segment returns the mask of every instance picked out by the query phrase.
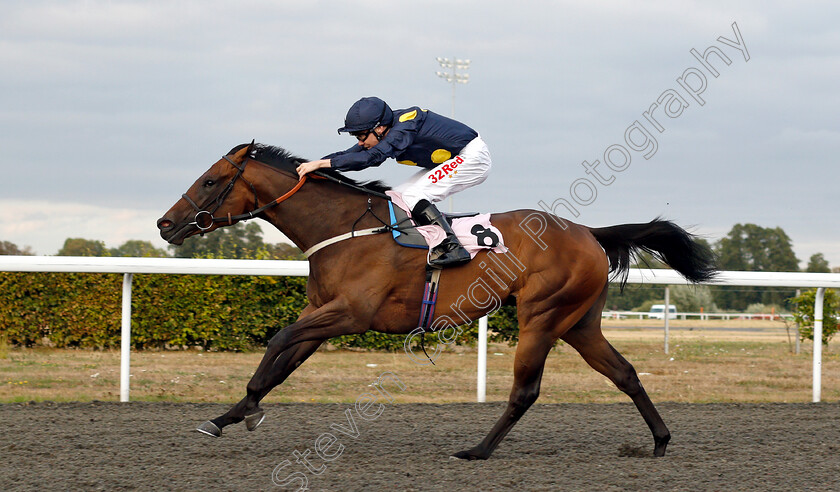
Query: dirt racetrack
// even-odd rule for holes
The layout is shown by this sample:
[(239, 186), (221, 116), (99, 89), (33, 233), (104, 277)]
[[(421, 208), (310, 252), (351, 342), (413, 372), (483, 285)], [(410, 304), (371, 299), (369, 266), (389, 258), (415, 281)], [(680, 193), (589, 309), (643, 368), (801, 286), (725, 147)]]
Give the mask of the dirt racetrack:
[[(466, 462), (448, 458), (450, 453), (476, 445), (499, 416), (505, 404), (385, 404), (379, 417), (366, 421), (344, 404), (267, 404), (265, 423), (252, 433), (241, 424), (229, 427), (218, 440), (194, 432), (196, 425), (227, 410), (226, 404), (127, 403), (56, 403), (0, 404), (0, 490), (296, 490), (306, 479), (311, 490), (450, 490), (840, 490), (840, 404), (701, 404), (661, 403), (657, 405), (673, 435), (666, 458), (652, 459), (652, 437), (633, 404), (535, 404), (487, 462)], [(315, 440), (328, 432), (339, 439), (329, 447), (331, 437), (322, 438), (319, 449), (333, 460), (327, 463), (315, 454)], [(295, 462), (294, 450), (306, 456), (317, 475)], [(286, 487), (276, 486), (291, 476)]]

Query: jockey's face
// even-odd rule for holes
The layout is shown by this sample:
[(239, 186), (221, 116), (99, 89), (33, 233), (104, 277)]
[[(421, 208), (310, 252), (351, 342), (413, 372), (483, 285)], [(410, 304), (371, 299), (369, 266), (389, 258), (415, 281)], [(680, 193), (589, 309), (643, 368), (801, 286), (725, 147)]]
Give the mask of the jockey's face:
[(379, 141), (376, 134), (380, 135), (380, 137), (384, 137), (385, 134), (387, 134), (387, 127), (383, 126), (378, 126), (368, 133), (364, 138), (359, 140), (358, 144), (366, 149), (369, 149), (377, 145)]

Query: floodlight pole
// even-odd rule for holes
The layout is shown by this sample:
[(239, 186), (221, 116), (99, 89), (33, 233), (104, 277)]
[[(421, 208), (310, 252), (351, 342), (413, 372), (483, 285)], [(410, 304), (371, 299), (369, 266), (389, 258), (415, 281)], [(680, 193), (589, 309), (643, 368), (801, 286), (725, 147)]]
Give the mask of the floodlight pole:
[[(452, 57), (452, 59), (438, 57), (436, 58), (442, 69), (451, 69), (451, 74), (448, 70), (444, 72), (437, 70), (436, 75), (450, 83), (452, 87), (451, 106), (451, 118), (455, 119), (455, 103), (456, 83), (467, 84), (469, 81), (469, 74), (465, 73), (458, 73), (458, 70), (465, 71), (469, 69), (470, 59), (463, 60)], [(483, 403), (486, 399), (486, 360), (487, 348), (486, 344), (487, 316), (480, 318), (479, 324), (479, 328), (481, 335), (478, 350), (478, 375), (477, 400)], [(453, 201), (451, 196), (448, 200), (448, 207), (449, 213), (453, 213)]]
[[(457, 83), (466, 84), (469, 82), (469, 74), (465, 73), (458, 73), (458, 70), (465, 71), (469, 69), (470, 59), (463, 60), (455, 58), (451, 59), (447, 58), (438, 57), (436, 58), (442, 69), (448, 69), (444, 72), (437, 70), (436, 75), (450, 83), (452, 87), (451, 114), (453, 120), (455, 116), (455, 89)], [(449, 213), (453, 213), (453, 201), (451, 196), (448, 200), (448, 209)], [(451, 69), (451, 74), (448, 70)]]

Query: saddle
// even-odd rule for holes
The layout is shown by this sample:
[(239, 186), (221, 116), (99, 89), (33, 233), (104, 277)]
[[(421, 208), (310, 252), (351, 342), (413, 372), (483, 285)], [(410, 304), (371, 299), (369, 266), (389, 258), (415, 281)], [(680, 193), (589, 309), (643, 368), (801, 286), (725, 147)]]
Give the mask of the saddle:
[[(395, 206), (393, 200), (388, 202), (390, 221), (390, 225), (392, 229), (392, 235), (396, 243), (402, 246), (423, 249), (429, 249), (427, 242), (423, 235), (419, 232), (406, 211), (399, 207)], [(477, 212), (444, 214), (445, 219), (452, 225), (454, 219), (474, 217), (480, 214)]]

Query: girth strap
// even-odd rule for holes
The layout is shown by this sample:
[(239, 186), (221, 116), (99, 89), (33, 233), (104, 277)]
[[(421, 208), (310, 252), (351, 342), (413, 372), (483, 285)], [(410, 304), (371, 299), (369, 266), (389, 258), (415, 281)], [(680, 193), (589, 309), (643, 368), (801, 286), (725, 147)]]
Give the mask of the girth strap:
[(424, 332), (432, 331), (430, 326), (433, 320), (434, 312), (437, 299), (439, 281), (441, 273), (441, 269), (437, 268), (427, 268), (426, 277), (426, 281), (423, 299), (421, 305), (420, 316), (418, 326)]
[(384, 233), (389, 231), (389, 227), (378, 227), (376, 228), (372, 228), (348, 232), (317, 243), (304, 252), (305, 257), (308, 258), (318, 251), (330, 245), (355, 237)]
[(434, 361), (428, 354), (425, 348), (425, 333), (433, 331), (430, 326), (433, 322), (435, 309), (439, 287), (439, 281), (442, 269), (438, 268), (426, 267), (426, 280), (423, 298), (421, 305), (418, 327), (421, 331), (421, 347), (424, 353), (431, 363), (435, 365)]

